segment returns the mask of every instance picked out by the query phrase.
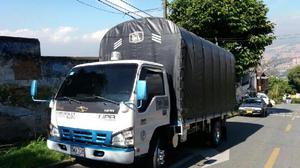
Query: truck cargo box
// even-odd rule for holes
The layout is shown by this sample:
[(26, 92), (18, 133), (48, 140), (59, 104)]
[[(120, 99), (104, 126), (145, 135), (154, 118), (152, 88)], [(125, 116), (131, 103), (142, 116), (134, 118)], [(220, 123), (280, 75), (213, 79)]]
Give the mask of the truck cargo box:
[(133, 20), (122, 23), (112, 28), (106, 33), (101, 42), (99, 56), (100, 61), (105, 61), (110, 60), (113, 51), (117, 51), (121, 53), (121, 59), (128, 60), (132, 59), (137, 60), (143, 60), (155, 62), (163, 64), (168, 74), (169, 78), (170, 92), (172, 96), (171, 107), (172, 122), (177, 122), (177, 119), (181, 119), (185, 122), (217, 117), (234, 109), (235, 101), (235, 74), (234, 69), (235, 61), (233, 55), (229, 52), (198, 36), (182, 28), (178, 27), (175, 23), (163, 18), (143, 18), (141, 19)]

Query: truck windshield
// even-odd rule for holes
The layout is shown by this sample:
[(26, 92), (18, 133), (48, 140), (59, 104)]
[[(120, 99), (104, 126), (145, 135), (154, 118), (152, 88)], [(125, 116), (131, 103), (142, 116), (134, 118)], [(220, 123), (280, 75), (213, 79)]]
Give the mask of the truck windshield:
[(66, 78), (61, 87), (56, 97), (58, 99), (67, 97), (82, 101), (100, 101), (115, 102), (128, 101), (130, 97), (132, 91), (137, 69), (137, 64), (108, 64), (106, 65), (96, 65), (81, 67), (73, 68)]

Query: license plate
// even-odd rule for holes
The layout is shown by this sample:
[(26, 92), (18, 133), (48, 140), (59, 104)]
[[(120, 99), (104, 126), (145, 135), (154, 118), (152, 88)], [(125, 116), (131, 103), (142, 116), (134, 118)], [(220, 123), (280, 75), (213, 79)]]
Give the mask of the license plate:
[(71, 155), (80, 156), (81, 157), (85, 157), (85, 149), (81, 147), (73, 146), (71, 146)]
[(252, 110), (247, 110), (246, 113), (248, 114), (252, 114)]

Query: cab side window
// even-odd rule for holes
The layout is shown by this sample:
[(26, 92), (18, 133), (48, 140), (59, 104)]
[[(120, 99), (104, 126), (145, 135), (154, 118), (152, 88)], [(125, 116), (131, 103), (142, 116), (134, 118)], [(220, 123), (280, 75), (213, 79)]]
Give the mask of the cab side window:
[(154, 96), (158, 96), (165, 95), (164, 85), (163, 80), (163, 75), (162, 71), (158, 69), (148, 68), (143, 68), (141, 72), (140, 79), (141, 80), (146, 80), (147, 84), (147, 91), (148, 95), (147, 100), (143, 101), (142, 102), (142, 106), (139, 111), (142, 112), (143, 112), (146, 110)]

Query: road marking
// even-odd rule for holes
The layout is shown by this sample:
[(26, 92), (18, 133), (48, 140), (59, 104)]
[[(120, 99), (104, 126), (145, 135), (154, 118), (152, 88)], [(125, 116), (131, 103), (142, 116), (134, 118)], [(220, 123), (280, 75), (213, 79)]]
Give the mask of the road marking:
[(299, 116), (297, 112), (294, 112), (291, 120), (293, 121), (294, 120), (297, 118), (299, 118)]
[(292, 117), (292, 113), (271, 113), (268, 115), (273, 116), (287, 117)]
[(275, 163), (280, 151), (280, 148), (276, 147), (278, 148), (274, 148), (269, 158), (264, 167), (265, 168), (273, 168), (273, 166)]
[(291, 130), (292, 126), (291, 124), (288, 124), (285, 129), (285, 132), (289, 132)]

